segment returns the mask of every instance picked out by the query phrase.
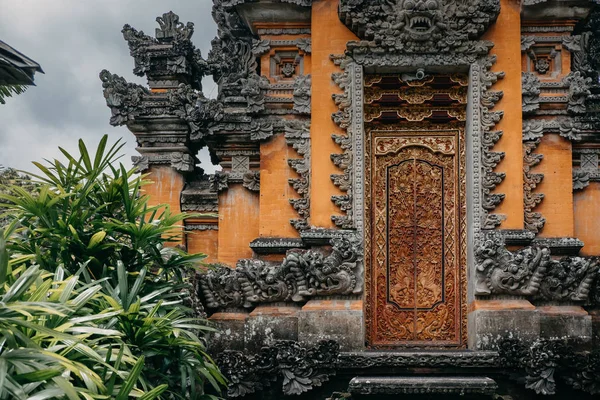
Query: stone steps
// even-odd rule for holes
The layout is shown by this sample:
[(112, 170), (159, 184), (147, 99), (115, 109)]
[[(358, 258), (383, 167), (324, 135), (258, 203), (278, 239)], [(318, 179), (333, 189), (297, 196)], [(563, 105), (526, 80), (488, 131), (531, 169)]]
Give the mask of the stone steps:
[(444, 395), (463, 396), (467, 395), (486, 396), (491, 396), (495, 394), (498, 387), (497, 383), (492, 379), (487, 377), (471, 376), (467, 377), (453, 376), (442, 377), (438, 376), (362, 376), (351, 379), (348, 390), (353, 397), (357, 396), (361, 398), (367, 396), (397, 395), (401, 394), (408, 395)]

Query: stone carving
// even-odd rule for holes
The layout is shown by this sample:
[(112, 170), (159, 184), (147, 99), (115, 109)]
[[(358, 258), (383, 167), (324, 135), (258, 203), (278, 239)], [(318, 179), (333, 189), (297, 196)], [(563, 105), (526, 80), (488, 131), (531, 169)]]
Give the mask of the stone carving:
[(550, 262), (547, 269), (547, 273), (541, 283), (539, 295), (546, 300), (565, 301), (587, 301), (593, 281), (597, 278), (600, 263), (597, 258), (570, 257), (565, 257), (558, 261), (554, 260)]
[(500, 342), (500, 351), (501, 357), (506, 366), (525, 369), (526, 375), (525, 380), (526, 382), (525, 387), (534, 391), (538, 394), (547, 395), (555, 394), (556, 385), (555, 381), (554, 374), (561, 360), (567, 352), (565, 343), (558, 341), (539, 340), (529, 346), (516, 339), (506, 339)]
[(222, 104), (214, 99), (206, 99), (202, 93), (193, 89), (191, 85), (187, 85), (182, 83), (176, 89), (169, 91), (168, 96), (170, 105), (174, 114), (187, 122), (190, 128), (190, 138), (194, 140), (202, 139), (208, 131), (207, 129), (212, 123), (220, 121), (224, 116)]
[(194, 24), (190, 22), (185, 25), (179, 21), (179, 16), (171, 11), (163, 14), (162, 17), (157, 17), (156, 20), (159, 24), (160, 28), (156, 28), (155, 35), (157, 39), (176, 39), (180, 38), (185, 39), (190, 39), (194, 30)]
[(269, 80), (264, 76), (253, 73), (255, 74), (249, 74), (247, 78), (240, 78), (241, 88), (241, 94), (246, 97), (247, 107), (247, 113), (259, 113), (265, 109), (265, 92), (269, 87)]
[(564, 257), (558, 260), (550, 259), (550, 249), (542, 242), (511, 252), (505, 248), (503, 235), (499, 232), (489, 232), (482, 244), (475, 251), (475, 257), (477, 265), (476, 274), (476, 295), (502, 294), (528, 296), (554, 301), (568, 301), (583, 302), (587, 301), (594, 282), (597, 278), (600, 267), (600, 260), (596, 257)]
[(592, 81), (591, 78), (583, 76), (580, 71), (575, 71), (566, 76), (563, 80), (564, 83), (568, 85), (569, 89), (568, 96), (568, 111), (573, 114), (584, 114), (586, 111), (586, 99), (591, 93), (589, 89)]
[(296, 44), (299, 50), (301, 50), (305, 52), (306, 53), (311, 53), (312, 49), (311, 48), (311, 38), (301, 38), (296, 40)]
[(291, 205), (297, 212), (300, 218), (291, 220), (290, 222), (294, 228), (300, 231), (310, 228), (309, 220), (310, 214), (310, 133), (308, 123), (302, 123), (299, 125), (287, 125), (285, 128), (285, 137), (287, 144), (293, 147), (296, 152), (302, 158), (292, 158), (288, 159), (288, 165), (298, 174), (299, 178), (291, 178), (287, 181), (301, 198), (289, 199)]
[(333, 134), (332, 138), (336, 144), (338, 144), (343, 152), (342, 154), (331, 154), (331, 159), (334, 164), (342, 170), (342, 174), (332, 174), (331, 179), (335, 186), (347, 194), (332, 196), (332, 200), (344, 215), (334, 215), (330, 218), (339, 228), (346, 229), (350, 229), (354, 227), (353, 214), (353, 200), (351, 192), (352, 186), (352, 175), (353, 164), (352, 131), (350, 124), (352, 100), (351, 89), (351, 80), (349, 72), (346, 68), (346, 64), (341, 57), (331, 56), (331, 59), (344, 71), (332, 74), (332, 80), (339, 88), (343, 90), (343, 94), (332, 94), (333, 102), (338, 106), (338, 111), (332, 115), (333, 121), (341, 128), (346, 130), (346, 135)]
[(543, 179), (543, 174), (536, 173), (532, 173), (531, 169), (540, 163), (543, 158), (543, 154), (533, 154), (539, 144), (543, 135), (543, 124), (537, 121), (533, 120), (531, 121), (524, 121), (523, 126), (523, 157), (524, 185), (524, 219), (525, 229), (536, 233), (540, 231), (545, 224), (545, 219), (541, 213), (532, 211), (536, 206), (540, 204), (544, 197), (543, 193), (534, 193), (535, 188)]
[(210, 190), (215, 192), (219, 192), (228, 188), (229, 181), (229, 176), (227, 173), (219, 172), (215, 172), (215, 174), (210, 176), (209, 180), (210, 182)]
[(293, 98), (293, 110), (298, 113), (303, 114), (310, 114), (311, 110), (311, 75), (302, 75), (297, 77), (294, 81)]
[(532, 73), (526, 72), (522, 72), (522, 108), (524, 114), (530, 114), (534, 112), (539, 109), (540, 97), (541, 90), (540, 89), (540, 82), (536, 75)]
[(206, 73), (208, 67), (199, 50), (190, 42), (194, 31), (194, 24), (189, 22), (185, 25), (179, 21), (179, 16), (169, 11), (156, 19), (159, 25), (155, 32), (156, 38), (145, 35), (143, 31), (138, 31), (129, 25), (125, 25), (122, 31), (124, 39), (128, 42), (130, 53), (135, 62), (134, 73), (140, 76), (147, 75), (151, 86), (162, 82), (168, 84), (164, 77), (171, 75), (185, 75), (189, 77), (189, 81), (195, 89), (201, 89), (201, 79)]
[(510, 252), (505, 248), (503, 236), (497, 232), (490, 232), (475, 251), (476, 269), (476, 284), (475, 291), (477, 295), (503, 294), (520, 295), (533, 295), (537, 293), (550, 261), (550, 253), (547, 248), (533, 247), (526, 247), (515, 252)]
[(133, 166), (136, 167), (137, 171), (141, 173), (143, 173), (149, 169), (149, 158), (146, 156), (133, 156), (131, 157)]
[(573, 190), (581, 190), (589, 186), (590, 180), (590, 178), (589, 171), (582, 169), (574, 169), (572, 173), (573, 177)]
[(288, 251), (284, 259), (280, 264), (254, 259), (241, 259), (234, 270), (224, 266), (218, 266), (200, 277), (200, 286), (206, 308), (216, 310), (237, 307), (252, 308), (257, 304), (283, 301), (294, 302), (302, 302), (313, 296), (358, 294), (362, 292), (362, 284), (363, 270), (361, 240), (355, 235), (349, 235), (344, 237), (331, 239), (332, 250), (328, 256), (316, 250), (293, 249)]
[(125, 79), (106, 70), (100, 71), (100, 78), (102, 82), (103, 91), (107, 106), (111, 109), (111, 113), (110, 124), (114, 126), (124, 125), (133, 119), (139, 108), (144, 96), (150, 94), (147, 89), (139, 85), (132, 83), (128, 83)]
[(541, 395), (556, 395), (556, 377), (560, 378), (575, 389), (594, 395), (600, 394), (600, 379), (598, 378), (600, 369), (600, 350), (596, 349), (592, 351), (575, 352), (573, 348), (560, 339), (538, 339), (531, 345), (515, 338), (505, 338), (500, 343), (500, 358), (504, 366), (525, 371), (525, 387), (532, 390)]
[(339, 351), (339, 345), (334, 341), (322, 341), (313, 347), (307, 348), (295, 341), (274, 341), (271, 346), (265, 347), (256, 355), (248, 355), (238, 351), (225, 350), (216, 357), (216, 362), (223, 374), (229, 380), (228, 393), (228, 398), (242, 397), (246, 395), (259, 392), (270, 387), (278, 386), (283, 395), (299, 395), (320, 386), (335, 374), (335, 364)]
[(247, 188), (248, 190), (257, 192), (260, 191), (260, 171), (248, 171), (250, 172), (246, 172), (243, 176), (243, 181), (242, 183), (243, 187)]
[[(493, 210), (503, 201), (505, 195), (501, 193), (495, 193), (494, 191), (497, 185), (503, 181), (505, 177), (505, 173), (501, 172), (495, 172), (494, 169), (504, 157), (504, 152), (499, 152), (491, 151), (500, 138), (503, 132), (493, 130), (494, 126), (499, 122), (503, 115), (503, 111), (490, 111), (501, 98), (504, 94), (500, 91), (490, 90), (491, 86), (504, 76), (504, 72), (491, 72), (490, 69), (495, 61), (495, 57), (485, 57), (481, 61), (483, 67), (480, 73), (481, 87), (480, 123), (481, 125), (481, 167), (482, 173), (481, 184), (481, 190), (483, 195), (481, 206), (484, 212), (482, 216), (482, 229), (491, 229), (497, 227), (505, 217), (497, 214), (492, 214)], [(477, 122), (478, 118), (473, 120)], [(471, 84), (475, 85), (475, 81)]]
[(544, 57), (541, 57), (537, 58), (534, 64), (534, 67), (536, 71), (540, 74), (545, 74), (549, 71), (550, 67), (550, 62), (549, 58)]
[[(500, 9), (500, 2), (496, 0), (477, 0), (468, 2), (453, 0), (393, 0), (373, 2), (366, 0), (341, 0), (339, 8), (340, 20), (363, 41), (365, 46), (382, 48), (389, 52), (423, 53), (448, 52), (476, 52), (487, 46), (483, 43), (474, 42), (496, 18)], [(349, 44), (350, 49), (355, 45)]]
[(194, 157), (187, 153), (173, 152), (171, 155), (171, 167), (181, 172), (190, 172), (194, 171), (195, 163)]
[(252, 121), (250, 129), (250, 136), (251, 140), (265, 140), (273, 136), (274, 132), (274, 127), (272, 123), (268, 121), (264, 122), (258, 121)]
[(350, 370), (378, 368), (378, 369), (403, 368), (414, 368), (429, 367), (433, 365), (440, 367), (472, 368), (476, 367), (491, 368), (497, 367), (502, 365), (497, 352), (491, 351), (475, 351), (461, 352), (433, 351), (430, 350), (426, 351), (402, 351), (398, 352), (390, 351), (386, 351), (341, 353), (338, 359), (338, 370)]

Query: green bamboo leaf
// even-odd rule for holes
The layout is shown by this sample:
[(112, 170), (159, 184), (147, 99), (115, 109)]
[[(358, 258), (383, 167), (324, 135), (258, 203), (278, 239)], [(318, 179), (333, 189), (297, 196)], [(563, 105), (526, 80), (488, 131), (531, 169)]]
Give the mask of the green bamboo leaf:
[(17, 383), (24, 384), (49, 380), (53, 378), (62, 374), (62, 370), (54, 368), (45, 369), (32, 372), (13, 375), (12, 377)]
[(135, 384), (139, 377), (144, 366), (144, 360), (146, 359), (142, 355), (137, 361), (130, 373), (127, 379), (123, 384), (120, 389), (116, 397), (116, 400), (127, 400), (128, 396), (133, 389)]
[(94, 234), (90, 239), (89, 243), (87, 247), (89, 249), (93, 248), (102, 242), (106, 236), (106, 231), (99, 231)]
[(140, 397), (139, 398), (138, 400), (152, 400), (158, 398), (163, 392), (167, 390), (168, 386), (167, 384), (163, 384), (154, 388), (146, 393)]
[(118, 287), (122, 306), (126, 311), (129, 307), (129, 304), (127, 303), (128, 293), (128, 283), (127, 272), (125, 266), (123, 262), (119, 260), (117, 263)]
[(7, 274), (8, 273), (9, 255), (7, 249), (6, 242), (4, 234), (4, 230), (0, 229), (0, 288), (6, 282)]

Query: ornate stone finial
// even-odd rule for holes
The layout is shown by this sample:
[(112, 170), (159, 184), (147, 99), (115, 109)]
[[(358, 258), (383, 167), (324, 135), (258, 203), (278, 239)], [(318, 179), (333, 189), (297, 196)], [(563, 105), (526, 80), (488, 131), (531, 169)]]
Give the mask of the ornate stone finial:
[(157, 39), (162, 41), (176, 38), (189, 39), (192, 37), (194, 30), (194, 24), (190, 21), (185, 25), (179, 21), (179, 16), (171, 11), (164, 13), (161, 17), (157, 17), (156, 20), (161, 27), (155, 30), (155, 35)]
[(128, 121), (132, 120), (135, 114), (139, 111), (144, 95), (148, 95), (149, 91), (145, 88), (139, 85), (133, 83), (129, 83), (123, 78), (106, 70), (102, 70), (99, 75), (102, 82), (103, 92), (107, 105), (111, 110), (112, 115), (110, 119), (110, 124), (114, 126), (124, 125)]

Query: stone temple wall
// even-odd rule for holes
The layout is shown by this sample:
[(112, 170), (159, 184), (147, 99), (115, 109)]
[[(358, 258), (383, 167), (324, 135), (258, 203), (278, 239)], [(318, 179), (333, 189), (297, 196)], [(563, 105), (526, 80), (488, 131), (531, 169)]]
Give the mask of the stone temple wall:
[[(600, 126), (600, 6), (588, 0), (214, 0), (213, 14), (218, 30), (209, 54), (202, 55), (192, 42), (193, 23), (182, 23), (172, 11), (160, 16), (154, 37), (125, 24), (122, 32), (134, 61), (134, 73), (148, 78), (148, 87), (131, 83), (105, 70), (100, 74), (112, 125), (126, 125), (136, 137), (140, 154), (133, 162), (155, 182), (146, 189), (152, 202), (190, 213), (179, 237), (189, 252), (207, 252), (212, 267), (198, 278), (200, 299), (219, 332), (211, 338), (211, 351), (230, 380), (229, 397), (264, 398), (372, 398), (402, 394), (528, 397), (532, 394), (597, 393), (600, 284), (599, 182)], [(196, 154), (205, 147), (222, 170), (206, 175)], [(205, 98), (200, 82), (211, 75), (219, 87), (217, 99)]]

